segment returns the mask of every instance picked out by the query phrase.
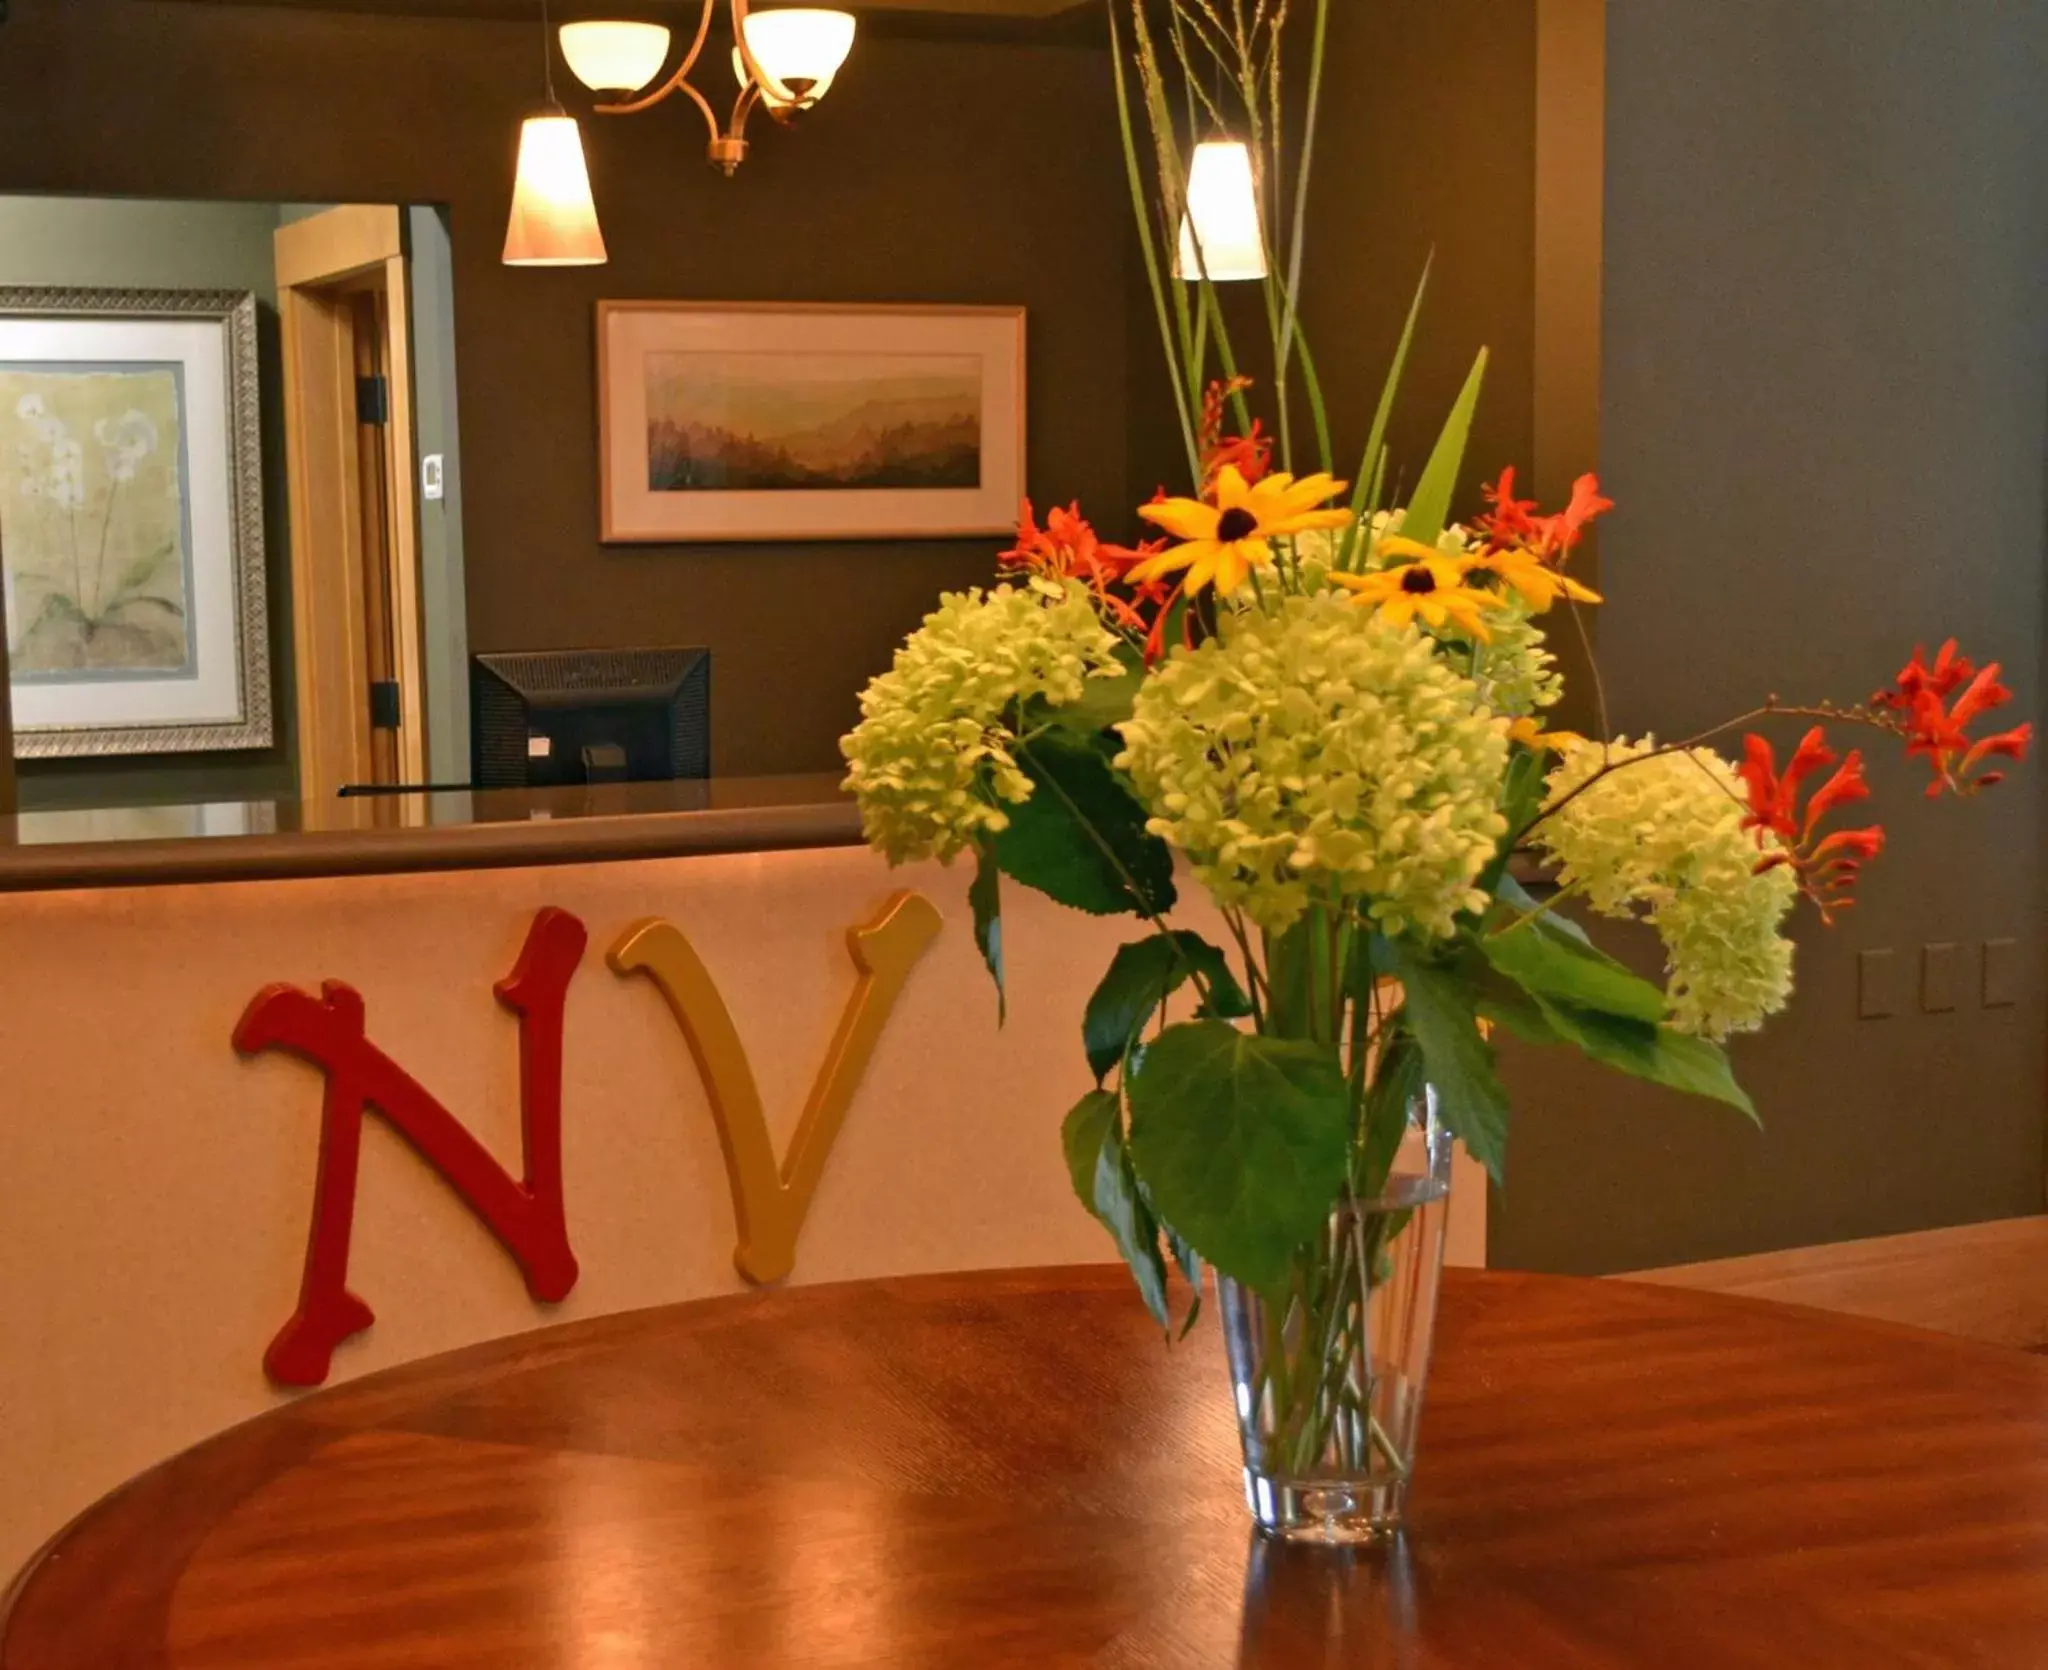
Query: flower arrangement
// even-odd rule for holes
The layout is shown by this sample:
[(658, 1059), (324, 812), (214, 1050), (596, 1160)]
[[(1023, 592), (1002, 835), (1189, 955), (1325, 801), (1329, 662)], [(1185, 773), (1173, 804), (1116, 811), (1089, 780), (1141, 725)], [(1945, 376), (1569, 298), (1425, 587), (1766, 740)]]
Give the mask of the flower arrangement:
[[(1110, 1231), (1162, 1327), (1170, 1323), (1168, 1267), (1215, 1270), (1264, 1304), (1265, 1362), (1240, 1393), (1266, 1411), (1255, 1468), (1298, 1480), (1328, 1466), (1333, 1434), (1353, 1426), (1353, 1469), (1405, 1471), (1410, 1450), (1373, 1400), (1359, 1289), (1384, 1280), (1415, 1205), (1375, 1213), (1362, 1239), (1331, 1228), (1384, 1202), (1402, 1142), (1425, 1116), (1442, 1121), (1497, 1178), (1505, 1160), (1509, 1100), (1494, 1067), (1494, 1029), (1752, 1113), (1721, 1045), (1784, 1007), (1793, 981), (1786, 917), (1802, 898), (1829, 920), (1851, 906), (1860, 866), (1883, 850), (1882, 828), (1837, 826), (1869, 794), (1860, 750), (1837, 755), (1830, 728), (1873, 730), (1930, 765), (1930, 795), (1975, 795), (2029, 749), (2030, 728), (1979, 729), (2012, 693), (1950, 644), (1912, 657), (1887, 689), (1856, 705), (1768, 703), (1682, 741), (1575, 735), (1545, 725), (1563, 690), (1547, 636), (1602, 601), (1571, 569), (1608, 501), (1590, 473), (1547, 515), (1501, 470), (1468, 523), (1451, 518), (1487, 362), (1482, 352), (1403, 505), (1390, 502), (1387, 428), (1423, 295), (1416, 294), (1357, 470), (1340, 480), (1297, 309), (1307, 151), (1292, 193), (1279, 189), (1279, 5), (1174, 0), (1161, 31), (1142, 3), (1113, 9), (1131, 176), (1189, 461), (1189, 492), (1137, 507), (1143, 543), (1106, 542), (1075, 507), (1024, 515), (994, 587), (947, 596), (862, 698), (862, 721), (843, 743), (868, 838), (893, 861), (969, 859), (976, 940), (1001, 992), (1001, 890), (1007, 880), (1086, 913), (1131, 915), (1146, 931), (1118, 951), (1086, 1008), (1083, 1044), (1095, 1086), (1066, 1118), (1064, 1148), (1081, 1201)], [(1171, 283), (1156, 255), (1187, 209), (1166, 66), (1179, 63), (1196, 123), (1211, 114), (1210, 69), (1235, 91), (1263, 165), (1269, 409), (1257, 416), (1212, 283)], [(1661, 986), (1599, 951), (1573, 916), (1646, 920), (1666, 954)], [(1184, 876), (1205, 893), (1223, 930), (1212, 939), (1174, 919)], [(1789, 718), (1809, 724), (1784, 766), (1761, 726)], [(1134, 104), (1149, 116), (1157, 179), (1142, 190)], [(1319, 77), (1324, 7), (1317, 7), (1312, 75)], [(1517, 875), (1545, 877), (1540, 902)]]

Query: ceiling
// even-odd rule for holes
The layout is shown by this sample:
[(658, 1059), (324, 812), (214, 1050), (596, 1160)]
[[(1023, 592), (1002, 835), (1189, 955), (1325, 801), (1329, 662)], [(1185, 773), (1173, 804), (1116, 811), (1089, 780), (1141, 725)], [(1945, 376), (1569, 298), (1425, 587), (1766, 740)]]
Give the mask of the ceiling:
[[(832, 0), (833, 4), (871, 16), (917, 16), (955, 18), (966, 21), (1009, 22), (1059, 19), (1093, 8), (1100, 0)], [(255, 4), (297, 9), (444, 17), (527, 18), (536, 14), (539, 0), (186, 0), (195, 4)], [(568, 16), (599, 14), (656, 19), (670, 14), (696, 13), (702, 0), (610, 0), (606, 5), (566, 0), (555, 9)]]

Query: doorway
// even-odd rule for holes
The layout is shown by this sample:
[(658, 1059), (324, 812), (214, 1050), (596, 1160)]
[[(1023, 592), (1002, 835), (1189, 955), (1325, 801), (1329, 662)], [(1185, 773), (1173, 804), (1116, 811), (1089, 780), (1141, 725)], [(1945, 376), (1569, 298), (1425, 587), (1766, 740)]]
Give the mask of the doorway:
[(424, 784), (428, 775), (408, 261), (403, 210), (391, 205), (346, 205), (279, 226), (275, 241), (291, 527), (293, 628), (300, 797), (316, 804), (351, 788)]

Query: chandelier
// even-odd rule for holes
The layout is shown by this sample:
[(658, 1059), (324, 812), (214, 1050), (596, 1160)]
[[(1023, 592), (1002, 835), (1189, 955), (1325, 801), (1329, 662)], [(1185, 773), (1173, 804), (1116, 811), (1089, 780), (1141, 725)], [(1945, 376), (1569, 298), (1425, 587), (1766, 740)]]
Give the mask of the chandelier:
[(825, 96), (853, 45), (857, 22), (849, 13), (813, 7), (753, 11), (747, 0), (728, 0), (733, 41), (732, 64), (739, 92), (724, 120), (691, 78), (703, 57), (718, 0), (704, 0), (695, 35), (674, 72), (660, 78), (671, 48), (671, 30), (658, 24), (604, 21), (572, 23), (560, 28), (561, 49), (572, 71), (589, 89), (615, 98), (596, 107), (599, 114), (622, 117), (649, 109), (682, 92), (696, 104), (707, 125), (709, 160), (730, 176), (747, 155), (747, 124), (758, 107), (784, 125)]

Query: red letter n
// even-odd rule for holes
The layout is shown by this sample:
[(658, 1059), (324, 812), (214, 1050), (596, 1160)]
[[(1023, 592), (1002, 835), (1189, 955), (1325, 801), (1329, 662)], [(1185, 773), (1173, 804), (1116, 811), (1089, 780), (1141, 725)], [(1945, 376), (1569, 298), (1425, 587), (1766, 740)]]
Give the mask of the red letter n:
[(517, 1262), (536, 1301), (558, 1302), (574, 1287), (579, 1272), (566, 1232), (561, 1164), (561, 1080), (565, 998), (588, 941), (583, 924), (567, 912), (548, 907), (535, 918), (514, 971), (494, 988), (499, 1001), (519, 1018), (524, 1178), (516, 1182), (442, 1105), (366, 1037), (364, 999), (346, 983), (326, 982), (319, 997), (284, 984), (267, 987), (252, 1001), (234, 1032), (234, 1047), (246, 1057), (276, 1048), (304, 1057), (325, 1074), (319, 1170), (299, 1304), (264, 1354), (265, 1370), (279, 1384), (310, 1387), (328, 1378), (334, 1346), (373, 1323), (373, 1312), (346, 1286), (364, 1114), (374, 1108), (444, 1178)]

